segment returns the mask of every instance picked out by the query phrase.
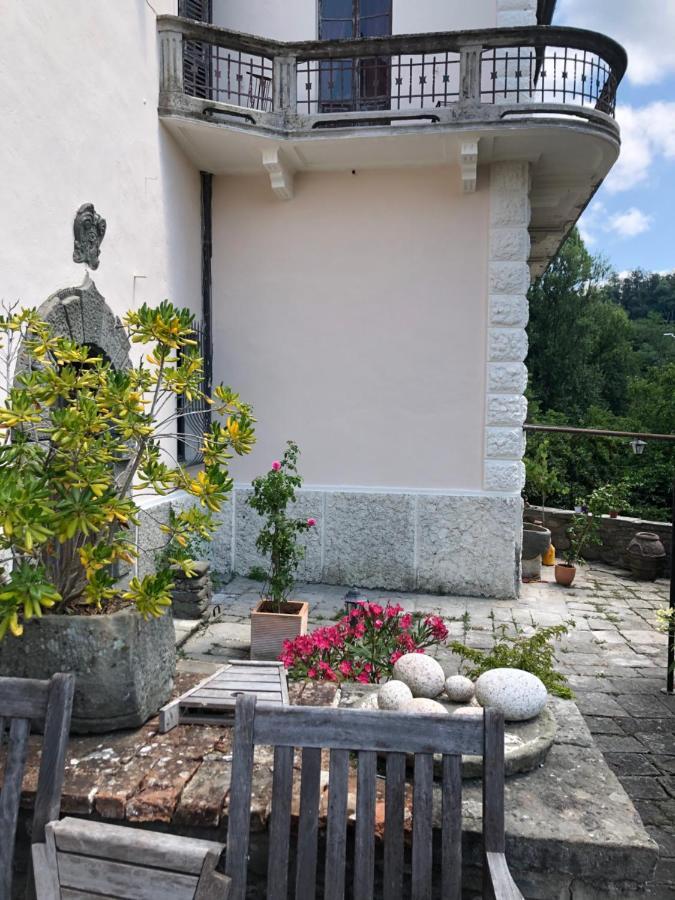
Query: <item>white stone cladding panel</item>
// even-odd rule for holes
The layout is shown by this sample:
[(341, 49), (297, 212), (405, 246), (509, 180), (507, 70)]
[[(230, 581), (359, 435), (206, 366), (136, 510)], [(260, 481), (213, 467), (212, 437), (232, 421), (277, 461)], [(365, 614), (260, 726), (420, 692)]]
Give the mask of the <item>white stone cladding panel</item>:
[(527, 262), (515, 262), (491, 261), (490, 265), (489, 288), (491, 293), (515, 294), (519, 293), (525, 295), (530, 284), (530, 272)]
[(410, 590), (415, 588), (414, 565), (415, 543), (415, 497), (409, 494), (396, 494), (335, 492), (326, 494), (324, 533), (324, 579), (330, 583), (355, 584), (363, 587), (382, 588), (389, 586), (402, 590)]
[[(262, 523), (259, 514), (249, 506), (247, 501), (253, 491), (246, 489), (237, 489), (235, 493), (234, 538), (234, 570), (241, 575), (246, 575), (254, 567), (261, 567), (267, 571), (270, 562), (259, 553), (255, 545)], [(297, 570), (297, 576), (300, 581), (320, 581), (322, 569), (322, 550), (320, 533), (318, 523), (316, 528), (312, 528), (298, 537), (298, 543), (304, 547), (305, 554)], [(314, 518), (320, 524), (323, 514), (323, 500), (321, 492), (304, 491), (297, 495), (297, 501), (289, 510), (289, 516), (301, 519)]]
[(520, 461), (487, 460), (485, 464), (485, 490), (505, 493), (520, 493), (525, 483), (525, 465)]
[(527, 412), (527, 401), (525, 397), (519, 394), (498, 394), (487, 396), (487, 426), (522, 426), (526, 418)]
[(518, 162), (496, 162), (491, 166), (490, 181), (490, 187), (493, 194), (493, 200), (495, 194), (505, 192), (521, 192), (528, 196), (531, 184), (530, 164), (522, 161)]
[(487, 389), (490, 394), (497, 393), (522, 395), (526, 389), (528, 380), (527, 369), (524, 363), (490, 363), (488, 366)]
[(491, 328), (489, 335), (489, 362), (501, 362), (505, 361), (520, 362), (525, 360), (528, 350), (528, 340), (526, 332), (520, 328)]
[(524, 228), (495, 228), (491, 229), (490, 246), (490, 257), (492, 261), (502, 261), (527, 262), (530, 253), (531, 245), (529, 234)]
[(491, 203), (490, 224), (492, 228), (520, 227), (526, 229), (529, 223), (531, 211), (529, 199), (527, 193), (499, 191), (495, 189), (492, 193)]
[[(299, 491), (294, 513), (300, 516), (314, 514), (318, 526), (307, 535), (307, 561), (298, 573), (298, 581), (333, 583), (396, 590), (407, 589), (514, 600), (519, 590), (522, 507), (521, 496), (498, 496), (483, 492), (476, 494), (434, 493), (426, 494), (310, 489)], [(214, 572), (229, 576), (233, 573), (246, 575), (253, 565), (267, 565), (254, 548), (260, 522), (246, 503), (250, 488), (238, 487), (223, 508), (209, 556)], [(159, 522), (168, 522), (170, 508), (177, 510), (194, 505), (195, 499), (181, 493), (149, 505), (147, 514), (142, 515), (137, 537), (142, 547), (157, 549), (167, 538), (159, 532)], [(141, 573), (148, 574), (152, 569), (144, 566)]]
[(491, 294), (490, 299), (490, 322), (492, 326), (526, 327), (529, 316), (529, 306), (526, 297), (522, 294), (511, 295), (507, 294)]
[[(524, 363), (528, 350), (527, 334), (525, 330), (529, 315), (527, 296), (530, 280), (528, 261), (530, 250), (529, 226), (530, 212), (530, 170), (527, 162), (502, 162), (492, 165), (490, 181), (490, 235), (488, 279), (489, 295), (487, 348), (487, 377), (485, 450), (483, 483), (485, 490), (506, 493), (519, 493), (524, 483), (524, 467), (522, 461), (525, 445), (522, 427), (526, 417), (527, 405), (523, 393), (527, 383), (527, 374)], [(516, 16), (529, 14), (530, 8), (526, 1), (503, 9), (499, 15)], [(518, 537), (512, 533), (511, 538), (514, 544)]]
[(417, 589), (421, 591), (510, 599), (518, 597), (520, 578), (520, 552), (522, 529), (522, 501), (520, 496), (508, 497), (487, 496), (475, 497), (426, 495), (418, 498), (417, 532), (418, 539)]
[(509, 460), (518, 459), (523, 456), (524, 448), (524, 433), (522, 427), (502, 428), (494, 428), (490, 427), (486, 429), (486, 456), (491, 459), (505, 459)]

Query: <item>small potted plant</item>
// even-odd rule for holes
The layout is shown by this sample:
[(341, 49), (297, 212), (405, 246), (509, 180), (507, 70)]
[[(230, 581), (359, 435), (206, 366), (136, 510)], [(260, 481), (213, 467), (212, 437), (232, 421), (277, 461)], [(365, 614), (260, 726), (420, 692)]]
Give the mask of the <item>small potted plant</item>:
[(275, 460), (267, 473), (252, 482), (253, 492), (247, 502), (264, 520), (256, 542), (257, 551), (270, 559), (268, 574), (261, 594), (261, 600), (251, 614), (251, 659), (275, 659), (279, 657), (285, 641), (307, 633), (308, 603), (289, 599), (294, 584), (297, 567), (304, 556), (304, 548), (298, 544), (297, 536), (308, 531), (316, 525), (316, 519), (293, 518), (287, 514), (288, 504), (296, 502), (296, 490), (302, 486), (302, 479), (297, 470), (299, 448), (290, 440), (281, 460)]
[(612, 505), (614, 501), (615, 491), (614, 486), (606, 485), (595, 490), (590, 496), (587, 505), (582, 504), (577, 507), (580, 511), (575, 513), (566, 533), (569, 541), (569, 546), (564, 552), (564, 562), (555, 564), (555, 581), (564, 586), (570, 586), (573, 582), (576, 575), (576, 566), (583, 563), (583, 551), (586, 546), (600, 543), (600, 528), (602, 517)]

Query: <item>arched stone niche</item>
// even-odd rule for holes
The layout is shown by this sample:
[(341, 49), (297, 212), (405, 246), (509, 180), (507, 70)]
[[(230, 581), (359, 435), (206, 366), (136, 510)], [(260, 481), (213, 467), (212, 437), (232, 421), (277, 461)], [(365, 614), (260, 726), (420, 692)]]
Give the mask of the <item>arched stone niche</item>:
[(95, 283), (87, 278), (82, 286), (64, 288), (50, 296), (38, 309), (38, 314), (51, 328), (54, 335), (69, 338), (80, 344), (88, 345), (93, 349), (102, 351), (114, 369), (119, 370), (131, 367), (130, 352), (130, 344), (122, 322), (112, 311), (96, 287)]

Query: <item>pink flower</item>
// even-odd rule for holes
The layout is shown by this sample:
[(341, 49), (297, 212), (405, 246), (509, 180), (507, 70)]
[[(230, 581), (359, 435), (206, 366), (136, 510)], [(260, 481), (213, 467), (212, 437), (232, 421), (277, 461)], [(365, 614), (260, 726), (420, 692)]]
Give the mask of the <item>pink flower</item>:
[(307, 525), (308, 527), (312, 527), (316, 526), (316, 519), (315, 519), (311, 517), (307, 519)]
[(381, 619), (377, 619), (374, 623), (374, 626), (376, 630), (380, 630), (381, 629), (383, 625), (383, 621)]
[(382, 615), (383, 611), (383, 607), (380, 605), (375, 603), (371, 603), (369, 610), (374, 616), (378, 616)]
[(339, 670), (343, 675), (348, 676), (352, 673), (352, 667), (351, 663), (347, 660), (343, 660), (339, 665)]
[(275, 471), (279, 471), (281, 468), (281, 464), (279, 460), (276, 460), (272, 462), (271, 470)]
[(401, 618), (400, 623), (402, 629), (406, 630), (410, 628), (413, 622), (413, 618), (411, 614), (406, 614)]

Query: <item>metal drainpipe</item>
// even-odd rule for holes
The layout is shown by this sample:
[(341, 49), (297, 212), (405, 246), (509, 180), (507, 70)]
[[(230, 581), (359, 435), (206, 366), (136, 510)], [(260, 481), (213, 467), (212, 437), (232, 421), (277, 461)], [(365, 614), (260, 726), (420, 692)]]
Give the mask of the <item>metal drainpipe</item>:
[(202, 265), (202, 315), (204, 330), (204, 390), (207, 396), (211, 396), (213, 377), (213, 340), (212, 317), (212, 196), (213, 174), (201, 171), (201, 221)]

